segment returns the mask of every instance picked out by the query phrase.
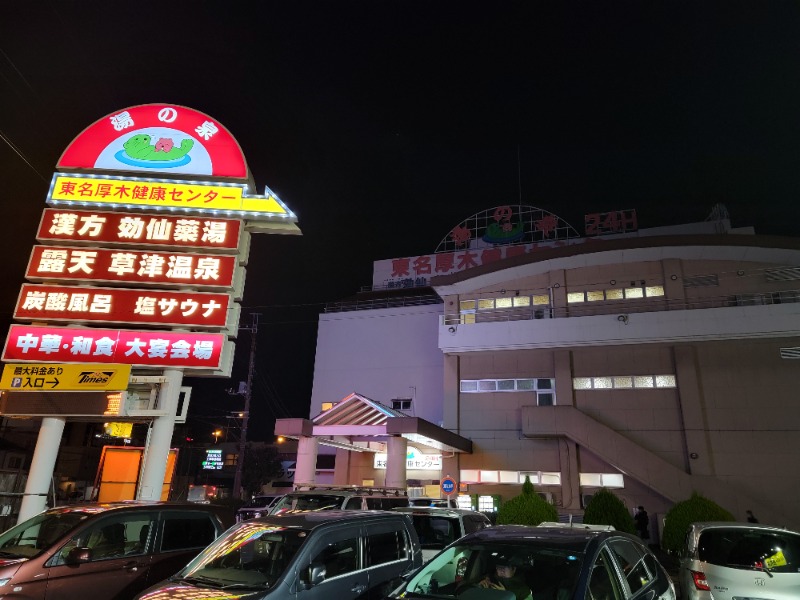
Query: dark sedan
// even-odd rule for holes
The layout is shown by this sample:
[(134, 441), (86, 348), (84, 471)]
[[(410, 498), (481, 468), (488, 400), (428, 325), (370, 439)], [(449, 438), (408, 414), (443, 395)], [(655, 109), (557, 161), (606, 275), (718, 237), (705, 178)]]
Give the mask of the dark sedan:
[(416, 598), (477, 600), (676, 600), (675, 589), (667, 573), (652, 553), (635, 536), (604, 527), (578, 526), (559, 526), (555, 525), (542, 527), (502, 526), (488, 528), (466, 536), (448, 546), (391, 594), (391, 598)]

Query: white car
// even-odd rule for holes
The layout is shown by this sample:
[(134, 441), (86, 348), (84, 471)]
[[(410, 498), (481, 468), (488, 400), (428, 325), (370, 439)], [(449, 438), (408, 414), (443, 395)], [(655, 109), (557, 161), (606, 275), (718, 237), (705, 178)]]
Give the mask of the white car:
[(735, 600), (742, 599), (797, 600), (800, 596), (800, 534), (786, 529), (759, 524), (732, 522), (698, 522), (690, 526), (680, 557), (680, 582), (685, 600)]
[(483, 513), (464, 509), (457, 509), (430, 507), (399, 507), (392, 510), (410, 515), (421, 544), (423, 561), (426, 562), (448, 545), (467, 534), (472, 533), (491, 526), (491, 521)]

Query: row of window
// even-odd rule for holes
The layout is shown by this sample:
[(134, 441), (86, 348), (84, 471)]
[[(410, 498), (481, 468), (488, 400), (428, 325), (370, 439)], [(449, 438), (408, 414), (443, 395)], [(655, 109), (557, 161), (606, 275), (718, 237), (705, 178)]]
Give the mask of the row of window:
[(548, 390), (553, 390), (555, 386), (555, 380), (547, 378), (523, 378), (519, 379), (492, 379), (470, 380), (461, 380), (460, 385), (460, 392), (467, 393), (504, 392), (526, 392)]
[(476, 300), (464, 300), (460, 301), (460, 308), (461, 312), (469, 312), (477, 310), (489, 310), (535, 306), (545, 306), (550, 304), (550, 297), (546, 293), (541, 295), (504, 297), (480, 299)]
[(575, 390), (604, 389), (638, 389), (661, 388), (676, 388), (676, 379), (675, 375), (639, 375), (637, 376), (613, 376), (591, 377), (579, 377), (573, 378), (573, 387)]
[(461, 483), (470, 484), (487, 483), (520, 484), (525, 482), (527, 476), (533, 485), (561, 485), (561, 472), (527, 471), (510, 471), (492, 470), (462, 469), (460, 472), (460, 479)]
[(575, 292), (568, 292), (567, 297), (567, 303), (575, 303), (629, 299), (638, 299), (646, 297), (655, 297), (664, 296), (664, 290), (663, 286), (639, 286), (635, 287), (606, 289)]

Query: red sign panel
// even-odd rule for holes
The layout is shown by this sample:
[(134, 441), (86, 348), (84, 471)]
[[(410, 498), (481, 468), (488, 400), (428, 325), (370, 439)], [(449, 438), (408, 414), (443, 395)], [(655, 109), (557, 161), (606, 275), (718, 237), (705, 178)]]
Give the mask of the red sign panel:
[(631, 232), (638, 230), (638, 222), (635, 208), (604, 213), (594, 213), (585, 215), (585, 232), (586, 236), (592, 236), (616, 233)]
[(208, 115), (187, 107), (161, 104), (149, 104), (131, 107), (107, 115), (86, 128), (68, 147), (58, 162), (58, 168), (122, 170), (156, 173), (207, 175), (243, 179), (247, 178), (247, 166), (239, 144), (226, 128)]
[(25, 277), (32, 280), (83, 280), (101, 282), (123, 282), (139, 284), (167, 284), (198, 287), (232, 288), (237, 258), (232, 256), (189, 254), (144, 251), (112, 250), (84, 247), (80, 248), (70, 247), (34, 246)]
[(37, 235), (39, 241), (65, 241), (126, 245), (153, 245), (186, 248), (218, 249), (233, 253), (237, 252), (241, 229), (241, 220), (139, 213), (69, 210), (45, 208)]
[(225, 328), (230, 300), (227, 294), (149, 290), (23, 284), (14, 314), (14, 319), (25, 320), (68, 321), (147, 324), (169, 326)]
[(104, 329), (86, 329), (66, 327), (43, 327), (12, 324), (10, 328), (2, 356), (2, 361), (17, 362), (30, 362), (117, 363), (138, 366), (215, 369), (220, 368), (222, 349), (227, 337), (223, 334), (185, 332), (139, 331)]

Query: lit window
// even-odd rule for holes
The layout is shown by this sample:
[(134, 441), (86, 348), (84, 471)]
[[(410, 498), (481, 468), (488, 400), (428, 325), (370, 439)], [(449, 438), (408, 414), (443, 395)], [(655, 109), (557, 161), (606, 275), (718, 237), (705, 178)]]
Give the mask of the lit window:
[(481, 310), (493, 309), (495, 304), (493, 299), (479, 299), (478, 302), (478, 309)]
[(602, 476), (602, 483), (603, 487), (610, 488), (624, 488), (624, 480), (622, 474), (610, 473), (603, 473)]
[(585, 297), (583, 292), (572, 292), (567, 294), (567, 303), (581, 303), (585, 301)]
[(527, 476), (532, 484), (540, 484), (540, 472), (519, 472), (519, 483), (524, 483)]
[(519, 482), (519, 473), (516, 471), (499, 471), (499, 483), (513, 483), (515, 484)]
[(371, 487), (375, 485), (375, 483), (374, 479), (362, 479), (362, 486), (369, 487)]
[(577, 390), (590, 389), (592, 388), (591, 382), (591, 378), (575, 377), (577, 378), (573, 378), (573, 388)]
[(610, 289), (605, 291), (605, 295), (607, 300), (614, 300), (623, 299), (623, 289)]
[(637, 287), (635, 288), (625, 288), (625, 299), (635, 299), (643, 297), (643, 292), (642, 288)]
[(645, 288), (645, 293), (647, 297), (651, 297), (664, 296), (664, 290), (663, 286), (649, 286)]
[(512, 298), (496, 298), (495, 301), (495, 305), (497, 309), (504, 308), (512, 308)]
[(476, 306), (476, 301), (474, 300), (464, 300), (460, 302), (460, 310), (475, 310)]
[(614, 388), (621, 389), (629, 389), (633, 387), (633, 378), (628, 376), (622, 376), (620, 377), (614, 377), (613, 382)]
[(601, 289), (597, 291), (587, 291), (586, 295), (587, 301), (604, 301), (604, 293)]
[(479, 483), (479, 474), (478, 470), (465, 469), (460, 471), (460, 481), (466, 483)]
[(655, 378), (656, 383), (656, 387), (661, 388), (672, 388), (676, 387), (676, 379), (674, 375), (657, 375)]
[(499, 483), (499, 478), (498, 471), (494, 470), (480, 470), (480, 479), (481, 483)]
[(602, 487), (602, 475), (599, 473), (579, 473), (579, 485), (581, 486)]
[(549, 296), (547, 295), (537, 295), (533, 296), (533, 304), (536, 305), (549, 305), (550, 301)]
[(496, 391), (497, 383), (495, 380), (480, 380), (478, 383), (478, 390), (483, 392), (490, 391)]
[(594, 389), (612, 389), (612, 381), (611, 377), (594, 377), (593, 380), (593, 385)]
[(541, 485), (561, 485), (561, 472), (541, 472)]
[(635, 376), (634, 379), (634, 386), (637, 388), (653, 388), (653, 376)]
[(485, 512), (493, 512), (496, 510), (494, 504), (494, 500), (492, 496), (478, 496), (478, 511)]
[(531, 300), (529, 296), (522, 296), (518, 297), (513, 297), (513, 306), (518, 307), (523, 307), (530, 306)]
[(329, 410), (334, 407), (334, 403), (330, 402), (323, 402), (321, 406), (321, 411), (324, 412)]
[(515, 391), (515, 380), (511, 379), (512, 380), (497, 380), (497, 391)]
[(520, 379), (516, 381), (517, 391), (534, 390), (534, 379)]
[(474, 380), (462, 380), (461, 385), (460, 392), (478, 392), (478, 382)]
[(462, 315), (461, 320), (463, 324), (474, 324), (476, 321), (475, 317), (475, 313), (468, 313)]

